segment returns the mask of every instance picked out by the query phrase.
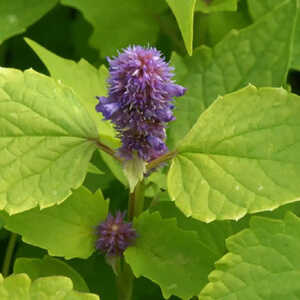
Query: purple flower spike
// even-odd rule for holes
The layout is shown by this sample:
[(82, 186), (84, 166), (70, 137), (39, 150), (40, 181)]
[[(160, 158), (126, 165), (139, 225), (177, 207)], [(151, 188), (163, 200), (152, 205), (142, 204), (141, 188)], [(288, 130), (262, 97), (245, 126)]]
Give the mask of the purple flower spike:
[(112, 59), (108, 58), (110, 75), (108, 80), (109, 86), (109, 93), (108, 97), (97, 97), (99, 101), (96, 107), (97, 111), (103, 113), (105, 120), (111, 120), (117, 130), (122, 141), (122, 146), (119, 150), (119, 155), (126, 160), (132, 159), (134, 152), (143, 160), (148, 162), (160, 156), (166, 152), (167, 148), (164, 142), (166, 137), (165, 133), (166, 123), (174, 120), (173, 111), (174, 105), (172, 104), (173, 98), (181, 96), (185, 93), (186, 89), (183, 87), (174, 83), (172, 79), (173, 75), (173, 68), (168, 65), (164, 60), (160, 52), (154, 48), (144, 48), (140, 46), (133, 46), (126, 49), (116, 57)]
[(97, 234), (99, 235), (99, 239), (96, 242), (96, 248), (110, 257), (115, 256), (121, 256), (128, 246), (132, 245), (135, 240), (137, 236), (136, 230), (132, 226), (132, 224), (124, 221), (125, 214), (118, 211), (115, 218), (110, 213), (107, 217), (105, 221), (100, 224), (97, 228)]

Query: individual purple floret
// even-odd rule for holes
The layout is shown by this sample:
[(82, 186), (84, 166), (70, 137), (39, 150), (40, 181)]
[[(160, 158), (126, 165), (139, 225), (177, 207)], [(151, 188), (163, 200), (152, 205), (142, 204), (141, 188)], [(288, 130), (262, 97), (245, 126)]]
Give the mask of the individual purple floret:
[(137, 236), (136, 230), (133, 228), (131, 223), (124, 221), (125, 214), (118, 211), (115, 218), (110, 213), (107, 217), (105, 221), (100, 224), (97, 228), (97, 234), (99, 235), (99, 239), (96, 242), (96, 249), (97, 249), (104, 253), (108, 256), (120, 256), (125, 251), (128, 246), (133, 244)]
[(102, 113), (105, 119), (112, 121), (119, 133), (122, 143), (119, 154), (124, 159), (132, 159), (134, 152), (145, 161), (150, 161), (160, 156), (166, 152), (167, 148), (164, 141), (166, 137), (165, 129), (167, 123), (175, 119), (172, 110), (174, 106), (172, 103), (174, 97), (182, 96), (185, 92), (185, 88), (174, 83), (172, 79), (173, 75), (173, 68), (168, 65), (164, 60), (160, 52), (154, 48), (144, 48), (140, 46), (133, 46), (126, 49), (116, 57), (112, 59), (108, 58), (110, 75), (108, 80), (109, 86), (109, 93), (108, 97), (97, 97), (99, 101), (96, 107), (97, 111)]

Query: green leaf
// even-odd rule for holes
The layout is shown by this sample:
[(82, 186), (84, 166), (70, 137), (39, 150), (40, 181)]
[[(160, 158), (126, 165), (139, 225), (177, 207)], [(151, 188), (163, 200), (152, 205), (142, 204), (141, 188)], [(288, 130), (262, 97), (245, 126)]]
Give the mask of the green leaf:
[[(258, 0), (247, 0), (248, 4), (249, 12), (253, 18), (255, 20), (256, 20), (267, 14), (274, 9), (275, 9), (279, 6), (284, 2), (286, 2), (287, 1), (279, 0), (266, 0), (262, 1)], [(300, 32), (300, 19), (298, 16), (297, 21), (295, 27), (294, 39), (293, 44), (291, 48), (292, 54), (291, 64), (291, 68), (295, 69), (300, 70), (300, 38), (299, 40)], [(298, 5), (297, 13), (300, 14), (300, 6)]]
[(237, 9), (237, 0), (197, 0), (196, 7), (194, 8), (198, 11), (204, 12), (205, 13), (209, 13), (221, 11), (236, 11)]
[(81, 187), (72, 194), (65, 202), (60, 205), (46, 209), (41, 211), (36, 208), (24, 213), (11, 216), (6, 214), (2, 214), (5, 224), (5, 228), (21, 235), (24, 242), (43, 248), (48, 250), (49, 255), (56, 256), (62, 256), (68, 259), (76, 257), (81, 258), (87, 258), (94, 252), (95, 248), (96, 235), (95, 228), (98, 224), (106, 218), (108, 211), (108, 201), (105, 201), (100, 190), (93, 194), (89, 192), (86, 188)]
[(250, 228), (243, 231), (231, 237), (227, 241), (227, 247), (230, 252), (216, 263), (216, 270), (211, 273), (209, 277), (210, 282), (203, 290), (200, 294), (199, 300), (230, 299), (249, 299), (253, 300), (286, 299), (300, 299), (300, 287), (299, 283), (300, 271), (300, 219), (292, 214), (287, 214), (284, 220), (276, 220), (267, 218), (255, 217), (251, 220)]
[(172, 294), (186, 300), (190, 299), (194, 295), (198, 294), (207, 281), (207, 275), (213, 267), (215, 256), (208, 248), (199, 241), (196, 232), (184, 231), (177, 226), (175, 219), (162, 219), (157, 212), (152, 214), (145, 212), (139, 218), (135, 220), (134, 225), (139, 235), (135, 245), (128, 248), (125, 252), (125, 258), (131, 267), (136, 277), (143, 276), (150, 279), (159, 285), (165, 298), (169, 298)]
[[(86, 283), (88, 287), (90, 292), (96, 294), (101, 295), (101, 300), (117, 300), (117, 295), (115, 277), (111, 267), (105, 262), (105, 257), (98, 252), (96, 252), (88, 258), (84, 259), (75, 258), (70, 260), (63, 260), (65, 263), (79, 273)], [(15, 257), (18, 258), (42, 258), (47, 255), (45, 250), (30, 245), (25, 243), (19, 243), (18, 248), (17, 246)], [(76, 289), (76, 283), (77, 282), (73, 281), (73, 282)], [(67, 275), (73, 280), (74, 280), (71, 276)], [(134, 299), (137, 300), (142, 300), (140, 299)]]
[(53, 276), (58, 275), (65, 276), (71, 279), (74, 285), (74, 289), (81, 292), (90, 292), (84, 280), (80, 275), (80, 274), (67, 264), (60, 260), (46, 255), (43, 259), (33, 258), (19, 258), (15, 261), (14, 268), (14, 273), (26, 273), (33, 281), (41, 277)]
[[(80, 100), (96, 123), (101, 141), (113, 148), (118, 148), (120, 143), (118, 138), (116, 138), (116, 133), (111, 123), (107, 121), (102, 120), (102, 115), (95, 110), (95, 107), (98, 102), (95, 95), (104, 96), (107, 94), (106, 80), (108, 75), (107, 69), (103, 66), (98, 70), (91, 65), (86, 61), (82, 59), (77, 63), (71, 60), (62, 58), (52, 53), (35, 42), (28, 39), (26, 39), (27, 44), (31, 47), (44, 63), (48, 69), (52, 77), (61, 81), (71, 87), (81, 97)], [(122, 166), (114, 159), (105, 153), (101, 151), (101, 156), (116, 177), (125, 185), (127, 185), (127, 181), (123, 173)]]
[(25, 274), (14, 274), (4, 279), (0, 273), (0, 296), (1, 300), (39, 300), (37, 299), (50, 300), (54, 299), (57, 300), (100, 300), (98, 296), (94, 294), (85, 293), (81, 293), (73, 290), (73, 284), (70, 278), (60, 276), (54, 276), (41, 278), (36, 280), (32, 282), (29, 277)]
[(96, 112), (95, 106), (97, 105), (98, 101), (95, 96), (107, 96), (107, 89), (106, 82), (108, 75), (107, 69), (103, 66), (98, 70), (83, 59), (82, 59), (77, 63), (73, 61), (59, 57), (30, 39), (25, 39), (27, 43), (39, 57), (48, 69), (52, 77), (72, 88), (80, 97), (79, 99), (94, 120), (97, 125), (99, 136), (106, 138), (115, 140), (115, 132), (111, 124), (107, 121), (102, 121), (102, 117), (100, 113)]
[(112, 173), (121, 183), (127, 187), (128, 185), (128, 181), (124, 174), (122, 164), (114, 158), (106, 153), (101, 151), (100, 152), (101, 156), (103, 160), (109, 168)]
[(220, 98), (205, 112), (201, 116), (195, 125), (179, 146), (178, 155), (172, 163), (168, 176), (168, 190), (171, 198), (186, 215), (206, 222), (210, 222), (216, 219), (238, 219), (248, 213), (253, 213), (268, 210), (272, 210), (284, 204), (300, 200), (300, 187), (299, 183), (300, 169), (300, 97), (289, 93), (281, 88), (262, 88), (258, 90), (253, 86), (248, 87)]
[(35, 0), (15, 0), (11, 1), (7, 0), (2, 0), (0, 3), (0, 29), (1, 27), (0, 36), (0, 44), (5, 40), (14, 35), (21, 33), (25, 31), (27, 27), (34, 23), (38, 20), (56, 5), (57, 0), (49, 0), (45, 1)]
[(100, 50), (102, 57), (117, 55), (117, 50), (135, 44), (145, 45), (152, 44), (156, 42), (159, 30), (159, 14), (167, 8), (166, 2), (159, 0), (149, 1), (131, 0), (132, 1), (114, 0), (113, 4), (108, 0), (99, 1), (97, 0), (61, 0), (62, 4), (73, 7), (81, 11), (86, 19), (93, 25), (94, 31), (91, 37), (90, 42), (92, 46)]
[(45, 76), (31, 70), (23, 72), (12, 69), (0, 68), (0, 193), (0, 209), (4, 209), (10, 214), (18, 213), (32, 208), (39, 205), (42, 209), (64, 201), (71, 193), (71, 189), (80, 187), (86, 174), (88, 163), (96, 146), (93, 140), (97, 139), (97, 131), (93, 122), (72, 90)]
[[(101, 295), (101, 300), (117, 300), (116, 278), (113, 272), (111, 267), (106, 263), (104, 256), (99, 254), (100, 253), (96, 253), (86, 260), (78, 259), (73, 259), (67, 262), (76, 270), (78, 271), (85, 280), (88, 285), (90, 291), (97, 294)], [(143, 299), (137, 299), (140, 300), (145, 300)]]
[(166, 1), (170, 7), (175, 16), (183, 37), (186, 48), (189, 55), (192, 55), (193, 49), (193, 29), (194, 11), (196, 0), (188, 0), (184, 1), (180, 0), (166, 0)]
[(222, 257), (226, 253), (225, 240), (230, 236), (247, 227), (248, 227), (249, 218), (244, 218), (238, 221), (239, 222), (226, 220), (221, 221), (217, 221), (209, 223), (205, 223), (195, 219), (187, 217), (175, 206), (174, 202), (168, 201), (163, 201), (150, 208), (150, 211), (158, 211), (163, 219), (176, 218), (177, 224), (180, 229), (187, 231), (195, 231), (198, 235), (198, 239), (201, 243), (207, 247), (215, 257), (215, 261)]
[(100, 170), (97, 166), (91, 163), (89, 163), (88, 168), (87, 172), (88, 171), (90, 173), (94, 174), (103, 175), (104, 173), (104, 172)]
[(199, 39), (198, 43), (206, 45), (212, 47), (222, 40), (231, 30), (235, 29), (239, 30), (248, 26), (252, 23), (251, 19), (249, 15), (247, 4), (245, 0), (239, 2), (238, 11), (232, 12), (218, 12), (207, 14), (202, 13), (195, 16), (195, 22), (197, 25), (195, 35)]
[(175, 146), (177, 142), (187, 134), (189, 130), (195, 123), (200, 115), (218, 96), (234, 91), (251, 83), (257, 86), (274, 86), (279, 87), (285, 85), (290, 59), (290, 49), (293, 39), (293, 29), (296, 18), (296, 0), (285, 1), (285, 2), (256, 23), (246, 28), (239, 31), (233, 31), (212, 49), (206, 47), (202, 47), (198, 50), (194, 52), (193, 57), (181, 58), (175, 55), (172, 61), (176, 69), (177, 77), (177, 82), (187, 88), (187, 94), (176, 101), (176, 112), (175, 110), (176, 121), (171, 123), (168, 132), (168, 143), (171, 149)]
[(140, 158), (136, 155), (134, 155), (132, 159), (124, 161), (124, 172), (128, 180), (130, 189), (130, 192), (133, 192), (138, 182), (143, 180), (144, 176), (146, 172), (146, 165), (145, 161)]
[[(118, 181), (116, 181), (116, 179), (114, 175), (108, 167), (102, 158), (102, 154), (105, 152), (95, 151), (93, 156), (91, 162), (99, 168), (105, 174), (99, 175), (101, 174), (96, 174), (88, 173), (86, 178), (85, 179), (84, 184), (90, 191), (94, 192), (98, 189), (101, 189), (104, 193), (105, 194), (107, 193), (107, 189), (113, 189), (118, 195), (118, 193), (120, 189), (124, 192), (125, 192), (124, 186), (120, 185)], [(119, 188), (118, 191), (113, 187), (114, 184), (118, 185)], [(109, 197), (115, 201), (115, 200), (111, 195), (109, 192)], [(128, 194), (126, 191), (126, 201), (128, 197)], [(118, 162), (117, 161), (112, 158), (113, 163), (114, 162)], [(123, 169), (120, 166), (121, 170)], [(112, 156), (106, 155), (110, 157)]]
[[(134, 282), (132, 300), (154, 300), (152, 299), (159, 300), (164, 300), (164, 298), (158, 285), (157, 285), (153, 282), (143, 277), (134, 280)], [(168, 299), (171, 300), (179, 300), (179, 298), (172, 297)]]
[[(166, 173), (166, 169), (159, 168), (159, 169), (154, 172), (153, 171), (150, 175), (145, 177), (145, 188), (146, 186), (145, 195), (146, 197), (155, 198), (156, 199), (152, 199), (152, 203), (157, 201), (161, 201), (161, 200), (159, 196), (167, 190)], [(168, 202), (171, 199), (167, 199)]]

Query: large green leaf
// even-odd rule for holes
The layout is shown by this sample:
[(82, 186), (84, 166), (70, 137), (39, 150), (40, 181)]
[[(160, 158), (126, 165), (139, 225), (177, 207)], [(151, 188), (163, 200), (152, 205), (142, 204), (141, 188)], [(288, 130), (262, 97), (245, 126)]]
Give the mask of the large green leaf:
[(70, 278), (60, 276), (54, 276), (41, 278), (36, 280), (32, 282), (29, 277), (25, 274), (20, 274), (12, 275), (4, 279), (0, 273), (0, 299), (3, 300), (53, 300), (51, 299), (60, 300), (99, 300), (98, 296), (94, 294), (85, 293), (81, 293), (73, 290), (73, 284)]
[(187, 94), (176, 101), (176, 112), (175, 110), (176, 121), (171, 123), (168, 132), (168, 143), (171, 148), (185, 135), (194, 124), (202, 112), (215, 100), (218, 95), (222, 95), (236, 90), (250, 83), (259, 86), (276, 86), (280, 87), (285, 85), (290, 59), (290, 49), (294, 36), (293, 29), (296, 18), (296, 0), (286, 1), (256, 23), (246, 28), (239, 31), (233, 31), (212, 49), (205, 47), (201, 47), (198, 51), (194, 51), (193, 57), (181, 58), (178, 56), (173, 56), (173, 64), (175, 65), (177, 76), (177, 81), (187, 88)]
[(195, 125), (179, 146), (178, 155), (172, 163), (168, 176), (168, 188), (171, 198), (186, 215), (207, 222), (217, 219), (239, 219), (247, 213), (251, 213), (268, 210), (272, 210), (286, 203), (300, 200), (300, 100), (299, 96), (289, 93), (281, 88), (262, 88), (258, 90), (252, 85), (237, 92), (221, 97), (205, 112), (201, 116)]
[(199, 297), (199, 300), (209, 300), (220, 299), (227, 300), (234, 299), (269, 300), (279, 300), (284, 299), (293, 300), (300, 299), (300, 287), (299, 283), (300, 273), (300, 219), (294, 215), (290, 213), (282, 220), (277, 220), (266, 218), (256, 217), (252, 218), (250, 228), (243, 231), (231, 237), (227, 241), (227, 247), (230, 252), (216, 263), (216, 270), (211, 273), (209, 277), (210, 283), (204, 288)]
[(79, 187), (83, 182), (91, 156), (96, 147), (93, 140), (97, 139), (97, 130), (92, 120), (72, 90), (43, 75), (30, 70), (23, 72), (12, 69), (0, 68), (0, 205), (0, 209), (4, 209), (12, 215), (32, 208), (38, 205), (43, 208), (62, 202), (71, 194), (71, 189)]
[(188, 0), (184, 1), (180, 0), (166, 0), (168, 4), (173, 12), (176, 18), (183, 37), (187, 51), (189, 55), (192, 55), (193, 47), (193, 29), (194, 11), (196, 0)]
[(129, 1), (117, 0), (112, 1), (106, 0), (99, 1), (97, 0), (61, 0), (62, 4), (74, 7), (80, 10), (88, 21), (93, 25), (94, 31), (90, 41), (92, 46), (100, 50), (102, 57), (116, 55), (118, 49), (134, 44), (139, 44), (143, 45), (152, 44), (156, 41), (159, 29), (159, 15), (163, 10), (167, 8), (166, 2), (161, 0), (147, 1), (133, 0)]
[(0, 44), (5, 40), (10, 37), (17, 34), (24, 32), (26, 28), (41, 18), (45, 14), (55, 6), (58, 0), (49, 0), (45, 1), (35, 0), (12, 0), (14, 1), (6, 0), (2, 0), (0, 3)]
[(175, 218), (169, 219), (162, 219), (157, 212), (152, 214), (145, 212), (133, 223), (139, 235), (135, 245), (128, 248), (125, 252), (125, 258), (131, 267), (136, 277), (143, 276), (150, 279), (159, 285), (165, 298), (175, 295), (186, 300), (199, 293), (207, 281), (207, 275), (213, 267), (213, 264), (216, 258), (215, 254), (208, 248), (199, 241), (196, 233), (191, 231), (185, 231), (177, 227)]
[(14, 274), (21, 273), (26, 273), (33, 281), (41, 277), (54, 276), (58, 275), (63, 276), (69, 277), (72, 281), (74, 285), (74, 289), (81, 292), (90, 292), (84, 280), (80, 275), (80, 274), (67, 264), (60, 260), (46, 255), (43, 259), (35, 258), (19, 258), (15, 261), (14, 268)]
[[(256, 20), (263, 16), (263, 15), (267, 14), (275, 8), (279, 6), (284, 2), (287, 2), (284, 0), (266, 0), (262, 1), (258, 0), (248, 0), (248, 3), (249, 11), (254, 20)], [(295, 69), (300, 70), (300, 18), (298, 17), (295, 27), (294, 44), (293, 42), (292, 48), (292, 52), (291, 67)], [(300, 14), (300, 6), (298, 6), (297, 13)]]
[(208, 223), (202, 222), (193, 218), (187, 217), (175, 206), (174, 202), (168, 201), (163, 201), (151, 207), (150, 211), (158, 211), (162, 218), (176, 218), (177, 224), (179, 228), (188, 231), (195, 231), (198, 235), (198, 240), (209, 249), (214, 256), (216, 260), (222, 257), (226, 253), (225, 240), (230, 236), (247, 227), (248, 227), (249, 218), (244, 218), (238, 221), (225, 220)]
[(62, 58), (51, 52), (30, 39), (26, 39), (26, 41), (43, 62), (49, 71), (52, 77), (72, 88), (80, 97), (82, 103), (93, 118), (98, 128), (99, 135), (108, 138), (115, 138), (115, 131), (110, 123), (102, 121), (101, 114), (96, 111), (95, 107), (98, 102), (96, 96), (107, 96), (107, 87), (106, 82), (108, 75), (107, 69), (103, 66), (98, 70), (87, 62), (86, 60), (82, 59), (77, 63), (71, 60)]
[[(96, 123), (101, 141), (113, 148), (118, 148), (120, 144), (119, 140), (116, 136), (116, 133), (111, 123), (103, 120), (100, 113), (96, 112), (95, 107), (98, 102), (95, 95), (104, 96), (107, 94), (106, 80), (108, 75), (107, 69), (103, 66), (98, 70), (83, 59), (77, 63), (71, 60), (62, 58), (54, 54), (33, 41), (26, 39), (26, 41), (44, 63), (48, 69), (52, 77), (65, 83), (80, 95), (82, 103), (88, 111)], [(125, 185), (127, 185), (127, 181), (123, 173), (121, 164), (107, 154), (101, 151), (101, 156), (116, 177)]]
[(239, 0), (197, 0), (196, 6), (196, 10), (199, 11), (201, 11), (205, 13), (209, 13), (221, 11), (236, 11), (237, 9), (237, 1)]
[(9, 216), (6, 214), (0, 214), (4, 220), (6, 229), (21, 235), (24, 242), (43, 248), (48, 250), (49, 254), (55, 256), (62, 256), (68, 259), (76, 257), (83, 258), (89, 257), (95, 251), (96, 232), (95, 227), (106, 218), (108, 211), (108, 201), (104, 200), (100, 189), (94, 194), (90, 193), (86, 188), (81, 187), (77, 190), (63, 203), (57, 206), (46, 209), (41, 211), (37, 208), (31, 210), (18, 215)]

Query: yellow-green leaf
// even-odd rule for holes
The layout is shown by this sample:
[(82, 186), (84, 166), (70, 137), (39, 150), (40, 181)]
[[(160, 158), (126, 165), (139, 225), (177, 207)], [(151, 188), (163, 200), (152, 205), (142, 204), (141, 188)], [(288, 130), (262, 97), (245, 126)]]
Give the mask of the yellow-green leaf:
[(236, 92), (217, 99), (208, 110), (203, 113), (195, 125), (178, 147), (178, 155), (173, 161), (168, 176), (168, 190), (171, 198), (186, 215), (206, 222), (210, 222), (216, 219), (238, 219), (249, 213), (272, 210), (284, 204), (300, 200), (300, 97), (289, 93), (282, 88), (266, 88), (256, 89), (253, 85)]
[(75, 93), (69, 88), (48, 77), (31, 70), (23, 72), (13, 69), (0, 68), (0, 209), (4, 209), (10, 214), (18, 213), (35, 207), (45, 208), (62, 202), (71, 194), (71, 190), (80, 187), (85, 177), (89, 161), (96, 147), (94, 140), (98, 139), (97, 130), (92, 120)]

